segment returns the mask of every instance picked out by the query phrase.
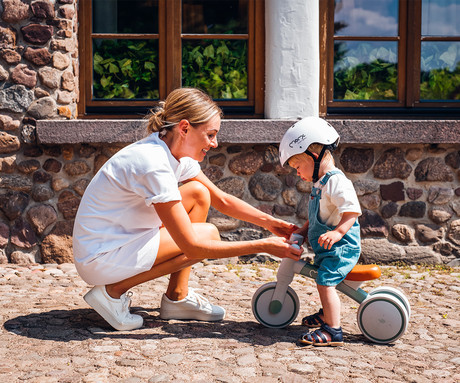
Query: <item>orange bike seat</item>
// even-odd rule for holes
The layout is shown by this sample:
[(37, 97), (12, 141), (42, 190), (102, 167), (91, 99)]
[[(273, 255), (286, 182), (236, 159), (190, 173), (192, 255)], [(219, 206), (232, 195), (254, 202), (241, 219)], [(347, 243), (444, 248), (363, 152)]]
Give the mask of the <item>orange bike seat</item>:
[(377, 279), (381, 276), (381, 271), (378, 265), (372, 264), (367, 265), (356, 265), (350, 272), (345, 279), (351, 281), (366, 281), (370, 280)]

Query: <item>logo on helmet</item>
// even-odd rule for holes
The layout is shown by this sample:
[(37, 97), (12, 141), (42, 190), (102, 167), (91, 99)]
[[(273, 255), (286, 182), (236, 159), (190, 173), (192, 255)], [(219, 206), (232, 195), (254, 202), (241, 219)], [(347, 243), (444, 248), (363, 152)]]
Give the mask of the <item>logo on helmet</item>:
[(297, 145), (304, 141), (307, 137), (303, 134), (301, 135), (289, 143), (289, 147), (291, 148), (295, 147), (292, 145)]

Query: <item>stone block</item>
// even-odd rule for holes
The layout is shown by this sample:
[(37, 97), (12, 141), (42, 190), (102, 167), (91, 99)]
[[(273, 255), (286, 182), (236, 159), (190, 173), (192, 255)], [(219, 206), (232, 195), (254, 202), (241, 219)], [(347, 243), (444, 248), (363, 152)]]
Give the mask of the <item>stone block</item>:
[(354, 173), (365, 173), (371, 168), (374, 161), (374, 149), (364, 149), (348, 147), (342, 153), (340, 157), (340, 162), (345, 172)]
[(380, 193), (382, 197), (383, 200), (389, 200), (395, 202), (400, 201), (404, 201), (405, 197), (404, 190), (404, 185), (402, 182), (398, 181), (387, 185), (380, 185)]
[(23, 113), (27, 110), (34, 99), (33, 91), (27, 89), (24, 85), (13, 85), (13, 86), (6, 88), (0, 90), (0, 109), (8, 110), (12, 112), (19, 113)]
[(375, 177), (382, 179), (389, 179), (394, 178), (407, 179), (412, 172), (412, 168), (406, 160), (405, 161), (404, 153), (401, 149), (397, 148), (393, 148), (388, 150), (383, 153), (374, 166), (373, 171)]
[(443, 162), (441, 158), (431, 157), (423, 160), (418, 164), (414, 172), (415, 176), (417, 182), (428, 181), (432, 181), (449, 182), (453, 181), (453, 175), (451, 171), (447, 165)]

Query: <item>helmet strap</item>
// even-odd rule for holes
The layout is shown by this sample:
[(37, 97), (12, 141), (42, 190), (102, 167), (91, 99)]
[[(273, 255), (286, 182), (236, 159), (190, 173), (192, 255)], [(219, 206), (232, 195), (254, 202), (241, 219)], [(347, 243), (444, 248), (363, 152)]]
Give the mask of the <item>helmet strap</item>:
[(331, 150), (331, 145), (323, 145), (322, 149), (319, 155), (316, 156), (311, 152), (308, 149), (304, 152), (308, 155), (311, 156), (314, 161), (314, 169), (312, 177), (313, 184), (317, 182), (319, 178), (319, 171), (322, 159), (327, 149)]

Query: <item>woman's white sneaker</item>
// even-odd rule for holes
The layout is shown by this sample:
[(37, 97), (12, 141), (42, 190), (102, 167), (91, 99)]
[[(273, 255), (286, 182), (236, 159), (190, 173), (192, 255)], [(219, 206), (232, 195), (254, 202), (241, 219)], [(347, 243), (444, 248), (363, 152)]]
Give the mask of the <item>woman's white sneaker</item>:
[(138, 315), (130, 313), (129, 309), (131, 301), (130, 296), (133, 294), (129, 292), (121, 295), (120, 299), (116, 299), (109, 296), (106, 290), (105, 286), (95, 286), (84, 296), (84, 300), (116, 330), (123, 331), (136, 329), (142, 327), (143, 323), (143, 318)]
[(211, 321), (221, 321), (225, 316), (225, 309), (219, 306), (211, 304), (207, 299), (190, 288), (187, 297), (179, 301), (171, 301), (164, 293), (161, 300), (160, 315), (160, 319), (173, 319)]

